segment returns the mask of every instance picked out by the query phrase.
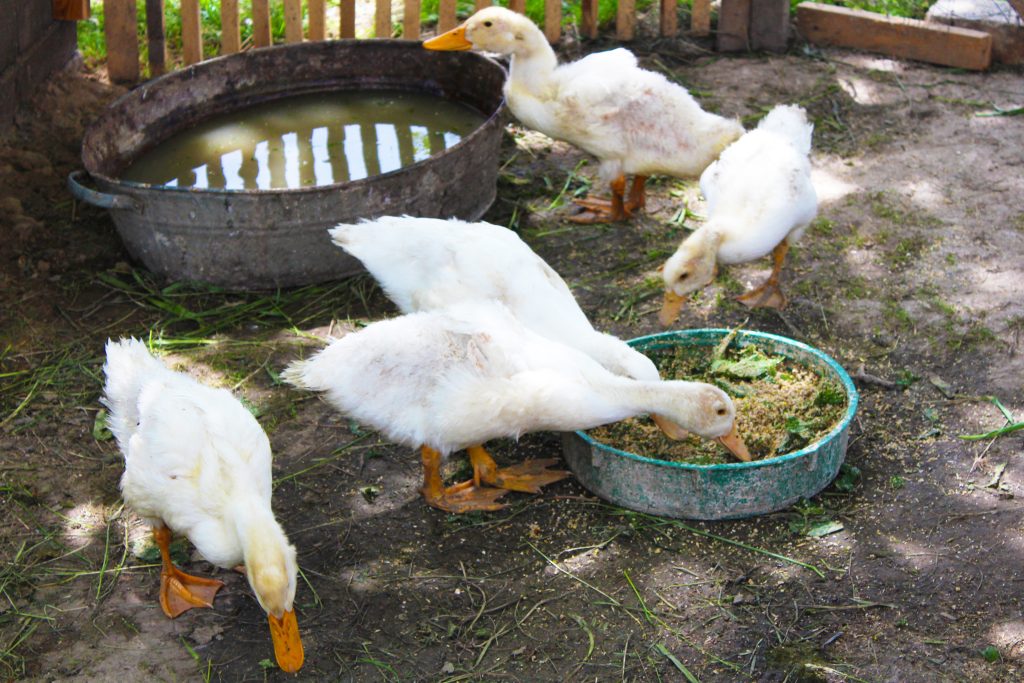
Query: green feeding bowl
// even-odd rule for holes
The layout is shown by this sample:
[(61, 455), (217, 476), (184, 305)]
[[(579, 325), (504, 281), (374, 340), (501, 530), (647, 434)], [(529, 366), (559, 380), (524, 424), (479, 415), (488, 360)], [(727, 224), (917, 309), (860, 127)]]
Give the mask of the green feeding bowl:
[[(848, 400), (844, 416), (828, 434), (804, 448), (784, 455), (751, 462), (706, 465), (672, 462), (623, 451), (596, 440), (583, 431), (562, 433), (564, 456), (570, 468), (583, 486), (600, 497), (628, 509), (669, 517), (712, 520), (735, 519), (777, 511), (819, 492), (835, 478), (844, 459), (849, 437), (849, 428), (857, 409), (859, 396), (848, 373), (832, 358), (811, 346), (782, 336), (759, 332), (740, 331), (731, 344), (738, 347), (754, 345), (766, 353), (783, 356), (810, 369), (842, 386)], [(630, 345), (644, 353), (680, 346), (715, 347), (731, 331), (724, 329), (698, 329), (667, 332), (629, 340)]]

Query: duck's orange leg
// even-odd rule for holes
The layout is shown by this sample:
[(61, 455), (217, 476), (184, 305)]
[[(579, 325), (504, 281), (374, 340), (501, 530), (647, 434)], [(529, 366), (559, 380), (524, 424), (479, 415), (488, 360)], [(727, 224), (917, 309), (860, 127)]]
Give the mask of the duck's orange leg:
[(589, 197), (574, 199), (574, 203), (586, 209), (583, 213), (568, 217), (570, 221), (587, 224), (621, 221), (629, 217), (623, 201), (625, 189), (625, 176), (621, 175), (611, 182), (611, 199), (593, 198)]
[(429, 505), (453, 513), (461, 513), (471, 511), (490, 511), (502, 509), (504, 505), (495, 501), (505, 495), (508, 491), (498, 488), (486, 488), (480, 486), (480, 481), (475, 474), (474, 479), (444, 488), (440, 472), (441, 453), (423, 444), (421, 449), (424, 477), (424, 482), (421, 492)]
[(737, 300), (750, 308), (767, 307), (782, 310), (786, 305), (788, 301), (778, 285), (778, 279), (789, 245), (787, 240), (783, 240), (773, 251), (773, 258), (774, 262), (773, 269), (767, 280), (758, 287), (738, 297)]
[(646, 206), (646, 199), (645, 184), (648, 176), (636, 175), (631, 186), (629, 195), (625, 202), (624, 209), (628, 216), (632, 216), (635, 212), (644, 210)]
[(468, 451), (474, 470), (474, 478), (479, 481), (498, 488), (529, 493), (539, 493), (542, 487), (570, 476), (571, 472), (560, 470), (550, 470), (546, 468), (556, 463), (558, 459), (527, 460), (517, 465), (504, 468), (500, 468), (483, 446), (470, 446)]
[(164, 525), (153, 529), (153, 536), (160, 550), (162, 560), (161, 583), (159, 598), (162, 609), (168, 617), (173, 618), (194, 607), (202, 607), (211, 608), (215, 595), (224, 584), (219, 580), (197, 577), (184, 573), (175, 566), (171, 560), (169, 548), (172, 532)]

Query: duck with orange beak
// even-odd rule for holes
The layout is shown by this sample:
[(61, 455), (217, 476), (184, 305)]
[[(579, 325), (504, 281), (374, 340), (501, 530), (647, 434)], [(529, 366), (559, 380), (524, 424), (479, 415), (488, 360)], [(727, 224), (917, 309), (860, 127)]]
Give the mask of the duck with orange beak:
[[(654, 173), (688, 178), (698, 176), (724, 148), (744, 132), (739, 122), (703, 111), (688, 91), (657, 73), (639, 68), (634, 54), (622, 48), (591, 54), (578, 61), (561, 65), (541, 30), (525, 16), (497, 6), (481, 9), (460, 26), (423, 43), (425, 48), (435, 50), (479, 50), (511, 56), (510, 66), (504, 92), (510, 110), (524, 124), (549, 136), (578, 146), (599, 159), (599, 178), (611, 186), (611, 199), (588, 198), (575, 201), (586, 210), (571, 220), (588, 223), (625, 220), (644, 208), (646, 178)], [(626, 197), (627, 174), (634, 177)]]
[(226, 390), (207, 387), (182, 373), (171, 371), (137, 339), (107, 342), (104, 403), (110, 411), (108, 423), (126, 460), (121, 488), (125, 502), (150, 523), (162, 558), (160, 605), (167, 616), (174, 619), (191, 608), (211, 607), (222, 581), (185, 574), (171, 562), (169, 546), (173, 531), (185, 535), (207, 561), (226, 569), (244, 563), (244, 573), (260, 604), (267, 613), (277, 663), (286, 673), (300, 670), (305, 657), (293, 605), (298, 567), (295, 550), (271, 510), (271, 449), (266, 435), (251, 413)]

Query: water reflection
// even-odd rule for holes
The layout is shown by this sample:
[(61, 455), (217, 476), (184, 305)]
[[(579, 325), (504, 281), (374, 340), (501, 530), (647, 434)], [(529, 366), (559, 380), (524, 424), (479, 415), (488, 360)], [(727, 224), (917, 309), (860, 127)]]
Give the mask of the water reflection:
[(123, 174), (124, 179), (174, 187), (212, 188), (233, 190), (313, 187), (360, 179), (392, 171), (423, 160), (453, 146), (483, 122), (483, 116), (463, 106), (424, 94), (387, 92), (351, 92), (308, 95), (260, 105), (209, 120), (170, 139), (142, 157)]

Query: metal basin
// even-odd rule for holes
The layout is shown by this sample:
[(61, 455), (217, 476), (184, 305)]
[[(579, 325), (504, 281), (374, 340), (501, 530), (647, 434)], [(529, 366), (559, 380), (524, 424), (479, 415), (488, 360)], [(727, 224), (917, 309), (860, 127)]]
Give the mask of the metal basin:
[[(414, 41), (386, 40), (348, 40), (304, 43), (260, 49), (210, 60), (146, 83), (115, 102), (84, 134), (82, 156), (85, 170), (98, 191), (85, 186), (86, 174), (77, 170), (67, 179), (71, 192), (81, 200), (109, 209), (118, 231), (130, 253), (152, 271), (171, 280), (197, 280), (239, 290), (264, 289), (312, 283), (349, 275), (361, 270), (360, 263), (331, 244), (325, 230), (340, 222), (400, 214), (477, 220), (495, 199), (505, 74), (498, 64), (476, 53), (427, 51)], [(125, 181), (117, 177), (141, 154), (202, 119), (278, 98), (322, 91), (387, 89), (424, 92), (466, 104), (485, 116), (485, 123), (452, 147), (421, 162), (384, 174), (354, 181), (301, 189), (233, 190), (174, 188)]]
[[(859, 396), (848, 374), (835, 360), (817, 349), (792, 339), (762, 332), (740, 332), (732, 343), (740, 348), (753, 344), (769, 354), (784, 356), (807, 367), (842, 386), (847, 396), (847, 409), (841, 421), (824, 437), (802, 449), (782, 456), (746, 463), (699, 465), (664, 461), (620, 450), (595, 440), (583, 431), (562, 434), (564, 456), (570, 468), (583, 486), (600, 497), (629, 509), (670, 517), (713, 520), (740, 518), (776, 511), (816, 494), (828, 485), (837, 474), (845, 456), (851, 422), (857, 410)], [(680, 346), (714, 347), (730, 331), (723, 329), (701, 329), (668, 332), (629, 340), (629, 344), (643, 352)]]

